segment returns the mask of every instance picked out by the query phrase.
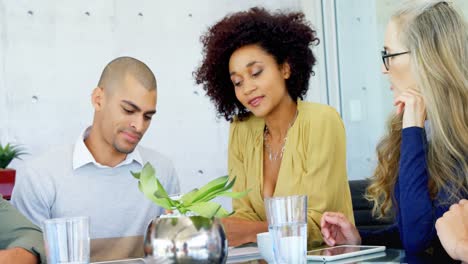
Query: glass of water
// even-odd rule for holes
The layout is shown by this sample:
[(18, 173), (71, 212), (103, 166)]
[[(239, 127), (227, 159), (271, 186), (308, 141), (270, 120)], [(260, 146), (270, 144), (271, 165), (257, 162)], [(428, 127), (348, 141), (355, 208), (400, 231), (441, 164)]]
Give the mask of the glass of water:
[(301, 264), (307, 262), (306, 258), (307, 248), (307, 202), (308, 200), (306, 195), (297, 195), (293, 196), (277, 197), (265, 198), (265, 205), (270, 234), (271, 234), (273, 241), (273, 247), (276, 264), (291, 263), (296, 263)]
[(89, 223), (89, 217), (71, 217), (69, 218), (62, 218), (48, 219), (44, 221), (43, 226), (45, 247), (46, 249), (47, 260), (49, 264), (67, 263), (86, 264), (90, 262), (90, 246)]

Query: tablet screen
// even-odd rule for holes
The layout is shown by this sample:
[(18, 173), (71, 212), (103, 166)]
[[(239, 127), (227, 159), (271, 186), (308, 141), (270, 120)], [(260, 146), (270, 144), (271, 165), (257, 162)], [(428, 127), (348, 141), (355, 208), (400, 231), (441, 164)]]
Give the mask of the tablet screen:
[(356, 252), (368, 249), (373, 247), (359, 246), (338, 246), (336, 247), (326, 248), (318, 250), (310, 251), (309, 250), (308, 255), (323, 256), (333, 256), (352, 252)]
[(307, 256), (311, 259), (328, 259), (328, 260), (341, 258), (355, 256), (377, 252), (386, 250), (384, 246), (359, 246), (341, 245), (343, 246), (338, 246), (309, 251), (307, 252)]
[(97, 262), (93, 262), (93, 264), (144, 264), (146, 263), (143, 259), (139, 258), (140, 259), (135, 259), (119, 260), (109, 261)]

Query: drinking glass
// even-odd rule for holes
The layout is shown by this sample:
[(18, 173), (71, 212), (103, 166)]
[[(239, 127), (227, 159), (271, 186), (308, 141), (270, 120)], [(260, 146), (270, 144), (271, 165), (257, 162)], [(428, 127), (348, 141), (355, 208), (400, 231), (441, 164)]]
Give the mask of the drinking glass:
[(43, 226), (45, 247), (46, 249), (47, 260), (49, 264), (72, 264), (86, 264), (90, 262), (90, 246), (89, 223), (89, 217), (71, 217), (69, 218), (60, 218), (48, 219), (44, 221)]
[(291, 263), (306, 263), (307, 243), (307, 202), (308, 200), (306, 195), (294, 195), (296, 196), (273, 197), (265, 199), (265, 204), (269, 230), (273, 240), (273, 247), (276, 264)]

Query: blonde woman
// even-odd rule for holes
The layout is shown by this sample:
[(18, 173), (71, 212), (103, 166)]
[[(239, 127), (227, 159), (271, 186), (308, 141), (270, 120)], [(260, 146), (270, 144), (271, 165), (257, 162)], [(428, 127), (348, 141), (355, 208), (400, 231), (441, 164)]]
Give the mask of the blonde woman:
[(432, 252), (445, 254), (437, 237), (435, 221), (446, 212), (451, 204), (467, 196), (468, 161), (468, 70), (467, 27), (463, 19), (450, 4), (443, 1), (413, 1), (406, 2), (392, 18), (387, 27), (384, 46), (382, 72), (389, 77), (397, 113), (391, 118), (388, 133), (377, 146), (378, 162), (371, 184), (367, 191), (368, 198), (374, 202), (374, 213), (383, 218), (393, 212), (396, 216), (396, 225), (387, 230), (381, 230), (371, 233), (360, 233), (342, 214), (326, 212), (321, 219), (322, 234), (327, 245), (344, 244), (385, 244), (389, 246), (401, 246), (409, 253), (421, 253), (432, 247)]

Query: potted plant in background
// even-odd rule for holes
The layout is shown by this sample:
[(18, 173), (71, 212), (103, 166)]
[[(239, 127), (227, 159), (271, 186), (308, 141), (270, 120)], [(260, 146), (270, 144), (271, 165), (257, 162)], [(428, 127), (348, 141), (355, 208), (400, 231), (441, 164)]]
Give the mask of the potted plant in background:
[(228, 176), (223, 176), (211, 181), (201, 188), (197, 188), (179, 197), (175, 198), (170, 196), (156, 177), (156, 170), (147, 162), (141, 172), (131, 174), (139, 181), (138, 186), (145, 196), (158, 205), (166, 209), (169, 213), (152, 220), (146, 231), (144, 249), (147, 263), (225, 263), (227, 259), (227, 253), (228, 247), (225, 233), (219, 218), (228, 216), (235, 212), (228, 213), (220, 204), (212, 201), (216, 197), (242, 198), (249, 190), (242, 192), (234, 192), (230, 191), (235, 182), (235, 177), (230, 181)]
[(20, 159), (20, 156), (26, 154), (22, 148), (17, 145), (7, 144), (4, 147), (0, 142), (0, 183), (5, 183), (14, 185), (15, 181), (16, 172), (14, 169), (8, 168), (7, 167), (13, 159), (17, 158)]

